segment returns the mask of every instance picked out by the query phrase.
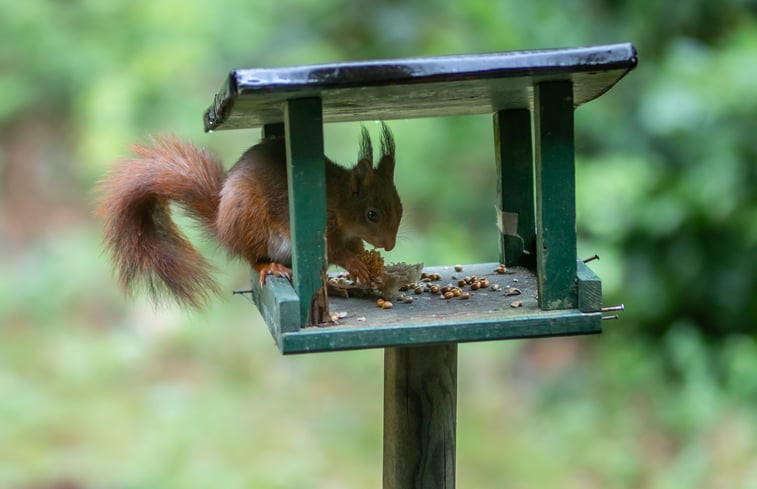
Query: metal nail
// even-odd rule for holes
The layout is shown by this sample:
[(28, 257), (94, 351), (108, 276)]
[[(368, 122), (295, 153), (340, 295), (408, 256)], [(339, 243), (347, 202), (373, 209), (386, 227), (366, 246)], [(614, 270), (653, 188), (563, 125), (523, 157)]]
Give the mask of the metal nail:
[(600, 259), (599, 255), (595, 253), (593, 256), (583, 260), (581, 260), (585, 263), (587, 263), (595, 260), (599, 260)]
[(611, 306), (605, 307), (600, 309), (601, 312), (609, 312), (620, 311), (624, 311), (624, 304), (622, 304), (615, 306)]

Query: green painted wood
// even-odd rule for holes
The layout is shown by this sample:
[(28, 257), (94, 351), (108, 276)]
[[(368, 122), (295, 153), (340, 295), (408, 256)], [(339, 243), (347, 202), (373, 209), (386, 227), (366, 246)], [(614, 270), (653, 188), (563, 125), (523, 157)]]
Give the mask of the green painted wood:
[(577, 263), (578, 297), (578, 309), (583, 312), (596, 312), (600, 311), (602, 304), (602, 293), (601, 280), (584, 262), (579, 259)]
[(282, 333), (297, 331), (300, 329), (300, 305), (298, 296), (287, 279), (271, 276), (266, 281), (266, 286), (260, 287), (258, 274), (254, 271), (251, 282), (252, 298), (262, 315), (273, 337), (277, 342), (281, 337)]
[(281, 123), (275, 123), (265, 124), (262, 128), (262, 138), (264, 139), (273, 138), (271, 139), (285, 138), (285, 125), (282, 121)]
[(511, 109), (494, 113), (494, 134), (497, 177), (497, 197), (498, 223), (500, 231), (500, 261), (508, 266), (534, 266), (536, 258), (535, 254), (536, 230), (534, 204), (534, 177), (531, 130), (531, 115), (528, 109)]
[(323, 146), (322, 104), (319, 98), (289, 99), (284, 106), (285, 116), (285, 131), (287, 155), (288, 190), (290, 213), (290, 225), (292, 248), (293, 284), (299, 298), (300, 316), (300, 325), (308, 324), (313, 299), (322, 285), (322, 273), (326, 267), (326, 194), (325, 161)]
[(539, 301), (541, 308), (546, 310), (572, 308), (577, 307), (576, 260), (575, 176), (574, 149), (574, 105), (572, 84), (570, 80), (538, 83), (534, 88), (533, 128), (534, 132), (534, 156), (536, 180), (537, 267), (539, 283)]
[(457, 344), (448, 344), (420, 347), (385, 349), (384, 400), (383, 489), (454, 489), (455, 483), (457, 384)]
[(278, 342), (282, 354), (306, 353), (435, 344), (440, 343), (458, 343), (591, 334), (602, 333), (601, 313), (582, 313), (576, 309), (543, 313), (504, 320), (473, 320), (451, 324), (407, 324), (398, 326), (355, 328), (324, 327), (320, 328), (306, 328), (296, 332), (282, 334)]

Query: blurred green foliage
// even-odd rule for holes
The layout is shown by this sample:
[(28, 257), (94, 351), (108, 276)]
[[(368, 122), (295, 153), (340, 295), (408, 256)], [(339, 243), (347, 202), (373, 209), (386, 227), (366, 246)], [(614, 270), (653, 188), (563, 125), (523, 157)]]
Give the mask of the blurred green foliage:
[[(633, 41), (639, 50), (640, 66), (605, 96), (576, 110), (579, 252), (602, 257), (591, 265), (603, 279), (606, 304), (626, 303), (622, 318), (601, 337), (461, 346), (458, 473), (460, 487), (747, 487), (756, 480), (757, 262), (757, 20), (754, 0), (672, 2), (588, 0), (386, 2), (326, 0), (179, 2), (29, 1), (0, 1), (0, 329), (0, 487), (376, 487), (380, 481), (381, 352), (360, 352), (281, 359), (254, 310), (241, 299), (219, 298), (201, 313), (151, 307), (142, 297), (123, 299), (99, 250), (99, 225), (91, 216), (92, 186), (116, 157), (125, 154), (130, 143), (154, 132), (172, 131), (210, 147), (230, 163), (259, 136), (257, 130), (202, 134), (201, 116), (229, 69), (389, 57), (481, 52)], [(494, 173), (490, 116), (390, 122), (398, 147), (397, 183), (407, 211), (399, 242), (390, 259), (435, 264), (496, 260), (497, 244), (493, 213)], [(326, 128), (326, 153), (345, 165), (354, 161), (360, 126), (334, 123)], [(244, 286), (248, 272), (207, 243), (204, 251), (217, 262), (226, 291)]]

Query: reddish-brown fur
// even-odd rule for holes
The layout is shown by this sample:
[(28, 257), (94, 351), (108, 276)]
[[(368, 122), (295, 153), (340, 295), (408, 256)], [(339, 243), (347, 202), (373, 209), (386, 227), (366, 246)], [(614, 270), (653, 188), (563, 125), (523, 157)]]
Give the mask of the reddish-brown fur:
[(217, 287), (210, 274), (211, 267), (177, 228), (171, 218), (170, 202), (175, 201), (190, 215), (198, 220), (208, 233), (214, 236), (219, 193), (225, 179), (223, 167), (211, 155), (195, 146), (183, 143), (172, 135), (154, 138), (151, 145), (133, 147), (135, 158), (121, 160), (100, 186), (101, 197), (97, 212), (104, 220), (105, 231), (104, 244), (111, 253), (122, 286), (130, 292), (136, 284), (143, 283), (156, 300), (166, 288), (179, 302), (197, 306)]
[[(122, 286), (128, 291), (140, 284), (145, 284), (155, 300), (165, 290), (179, 302), (191, 306), (200, 306), (217, 287), (211, 275), (211, 267), (182, 234), (171, 219), (170, 203), (175, 202), (200, 224), (209, 235), (215, 237), (235, 257), (241, 257), (262, 273), (285, 273), (291, 258), (285, 148), (282, 140), (265, 140), (249, 149), (226, 175), (219, 161), (207, 152), (173, 136), (156, 137), (149, 145), (133, 147), (135, 157), (120, 161), (100, 186), (101, 195), (97, 212), (105, 221), (105, 247), (110, 251)], [(329, 263), (340, 265), (362, 280), (367, 280), (367, 270), (357, 256), (363, 249), (363, 240), (388, 250), (393, 248), (402, 212), (402, 206), (393, 183), (394, 145), (390, 131), (384, 125), (382, 137), (382, 157), (378, 167), (373, 167), (370, 139), (364, 130), (358, 165), (350, 171), (327, 160), (327, 252)]]

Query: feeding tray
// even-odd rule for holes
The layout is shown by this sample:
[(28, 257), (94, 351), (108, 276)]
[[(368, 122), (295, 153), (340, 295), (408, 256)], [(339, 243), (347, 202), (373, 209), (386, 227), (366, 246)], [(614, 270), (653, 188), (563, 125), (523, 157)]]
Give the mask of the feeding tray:
[[(511, 267), (503, 274), (495, 273), (496, 263), (465, 265), (462, 272), (456, 272), (452, 266), (430, 267), (424, 269), (429, 273), (438, 273), (440, 277), (434, 284), (457, 284), (458, 280), (467, 275), (488, 278), (490, 286), (472, 292), (468, 285), (460, 288), (471, 295), (467, 300), (456, 297), (447, 300), (440, 294), (432, 294), (425, 290), (419, 295), (410, 290), (403, 293), (412, 299), (411, 303), (395, 300), (391, 309), (383, 309), (377, 306), (377, 297), (329, 297), (330, 308), (338, 318), (335, 322), (322, 325), (297, 328), (296, 304), (290, 303), (290, 311), (274, 310), (268, 311), (264, 300), (257, 296), (263, 289), (257, 288), (255, 293), (256, 301), (269, 314), (280, 314), (279, 318), (269, 317), (267, 323), (283, 354), (395, 346), (431, 344), (443, 342), (464, 342), (596, 333), (601, 333), (601, 312), (591, 311), (601, 295), (599, 280), (582, 262), (581, 294), (586, 300), (583, 309), (587, 309), (544, 311), (537, 304), (538, 285), (535, 273), (523, 267)], [(288, 287), (284, 280), (277, 279), (278, 285)]]
[[(601, 281), (576, 255), (574, 139), (574, 108), (602, 95), (636, 65), (636, 52), (631, 43), (589, 47), (343, 63), (279, 68), (232, 70), (205, 114), (205, 129), (212, 130), (258, 127), (286, 138), (293, 259), (293, 286), (286, 280), (271, 277), (263, 288), (253, 280), (252, 295), (282, 353), (294, 353), (597, 333), (601, 332)], [(378, 309), (373, 298), (328, 298), (332, 313), (346, 313), (335, 324), (313, 325), (308, 322), (313, 297), (321, 286), (325, 260), (325, 180), (322, 125), (327, 122), (424, 117), (493, 113), (498, 190), (492, 198), (500, 231), (500, 260), (512, 273), (499, 276), (492, 272), (495, 263), (467, 265), (464, 273), (485, 275), (502, 288), (516, 284), (523, 294), (515, 298), (480, 290), (466, 301), (421, 295), (411, 304), (398, 303), (390, 310)], [(445, 284), (458, 274), (452, 267), (437, 267)], [(521, 300), (521, 307), (510, 307), (513, 300)]]

